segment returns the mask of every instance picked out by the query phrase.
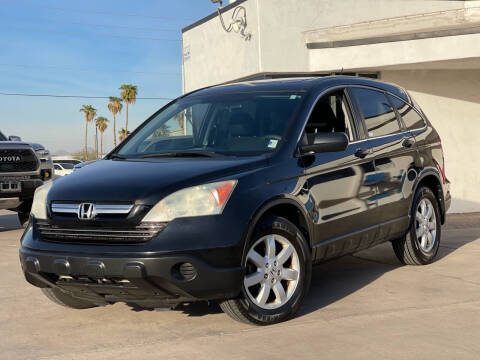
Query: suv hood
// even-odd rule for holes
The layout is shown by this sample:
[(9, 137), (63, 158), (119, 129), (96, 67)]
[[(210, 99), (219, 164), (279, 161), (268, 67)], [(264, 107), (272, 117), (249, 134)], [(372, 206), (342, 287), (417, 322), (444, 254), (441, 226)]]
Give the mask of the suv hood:
[(4, 141), (0, 141), (0, 145), (3, 147), (14, 148), (31, 148), (33, 147), (29, 144), (24, 142)]
[(103, 202), (134, 202), (138, 204), (153, 205), (166, 196), (180, 189), (188, 187), (216, 181), (223, 178), (233, 178), (242, 172), (266, 166), (267, 160), (265, 156), (260, 157), (230, 158), (180, 159), (176, 158), (131, 160), (101, 160), (79, 169), (71, 174), (55, 181), (48, 195), (48, 201)]

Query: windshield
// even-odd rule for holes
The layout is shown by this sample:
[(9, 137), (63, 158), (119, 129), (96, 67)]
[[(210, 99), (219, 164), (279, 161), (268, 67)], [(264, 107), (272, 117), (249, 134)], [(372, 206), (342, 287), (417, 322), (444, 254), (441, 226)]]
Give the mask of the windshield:
[(74, 167), (74, 165), (69, 163), (61, 163), (60, 165), (65, 169), (73, 169)]
[(7, 138), (3, 135), (4, 134), (0, 132), (0, 141), (7, 141)]
[(126, 157), (146, 157), (158, 155), (171, 156), (180, 155), (191, 156), (195, 154), (200, 156), (225, 155), (250, 155), (266, 153), (275, 151), (284, 140), (286, 128), (303, 98), (303, 93), (286, 93), (282, 92), (262, 93), (252, 93), (242, 94), (227, 94), (192, 97), (181, 99), (163, 110), (140, 128), (118, 151), (118, 155)]

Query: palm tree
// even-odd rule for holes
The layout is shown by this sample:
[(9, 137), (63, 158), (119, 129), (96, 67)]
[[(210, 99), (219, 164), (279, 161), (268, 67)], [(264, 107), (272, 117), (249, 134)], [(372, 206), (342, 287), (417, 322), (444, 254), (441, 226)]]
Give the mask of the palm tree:
[(165, 123), (159, 127), (153, 134), (154, 137), (168, 137), (170, 133), (170, 127), (166, 124)]
[(121, 142), (127, 137), (128, 133), (124, 128), (121, 128), (119, 132), (118, 131), (119, 135), (119, 141)]
[(118, 89), (121, 90), (121, 94), (120, 92), (121, 98), (122, 98), (126, 105), (126, 120), (125, 129), (128, 133), (128, 110), (129, 104), (131, 104), (135, 103), (138, 90), (137, 86), (136, 86), (129, 84), (124, 84)]
[(103, 134), (106, 129), (107, 129), (109, 120), (105, 117), (101, 116), (96, 118), (96, 126), (100, 132), (100, 149), (101, 157), (103, 157)]
[(185, 121), (186, 123), (186, 118), (185, 109), (174, 116), (174, 118), (176, 121), (178, 125), (184, 134), (185, 134), (186, 126)]
[(80, 111), (84, 113), (86, 123), (85, 124), (85, 141), (84, 154), (85, 160), (87, 160), (88, 154), (87, 143), (88, 123), (92, 121), (96, 115), (96, 109), (91, 105), (83, 105)]
[(182, 131), (185, 136), (187, 135), (187, 124), (192, 122), (191, 121), (191, 107), (190, 107), (178, 113), (174, 116), (175, 121), (176, 120), (179, 127)]
[(94, 123), (95, 129), (94, 148), (94, 152), (97, 160), (98, 158), (98, 126), (96, 122)]
[(116, 115), (121, 112), (122, 108), (123, 108), (122, 99), (118, 97), (109, 97), (109, 101), (108, 108), (111, 113), (112, 113), (113, 117), (113, 127), (114, 145), (116, 148), (117, 144), (116, 125)]

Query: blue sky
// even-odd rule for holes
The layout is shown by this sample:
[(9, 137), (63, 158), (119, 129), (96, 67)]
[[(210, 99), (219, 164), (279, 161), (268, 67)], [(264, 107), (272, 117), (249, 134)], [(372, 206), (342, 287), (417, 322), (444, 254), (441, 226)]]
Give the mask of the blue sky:
[[(160, 97), (173, 98), (181, 95), (181, 28), (215, 11), (216, 7), (208, 0), (138, 0), (133, 2), (124, 0), (85, 0), (81, 1), (49, 0), (0, 0), (0, 92), (17, 93), (101, 96), (119, 96), (118, 86), (125, 83), (131, 83), (140, 87), (138, 97)], [(99, 114), (112, 120), (112, 115), (108, 112), (106, 99), (74, 99), (0, 96), (0, 130), (7, 135), (20, 135), (24, 140), (40, 142), (54, 152), (60, 150), (75, 151), (83, 148), (84, 120), (79, 110), (82, 104), (90, 104), (97, 108)], [(129, 128), (133, 129), (166, 102), (159, 100), (139, 100), (129, 109)], [(105, 133), (104, 143), (106, 148), (112, 148), (113, 136), (111, 126)], [(123, 110), (117, 121), (117, 129), (124, 125), (125, 115)], [(93, 145), (93, 125), (89, 129), (89, 145)]]

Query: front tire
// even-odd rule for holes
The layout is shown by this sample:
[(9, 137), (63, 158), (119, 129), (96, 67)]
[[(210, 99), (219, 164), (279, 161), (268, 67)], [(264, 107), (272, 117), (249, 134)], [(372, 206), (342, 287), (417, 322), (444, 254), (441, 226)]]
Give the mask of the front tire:
[(438, 202), (432, 191), (426, 187), (420, 187), (415, 194), (413, 205), (411, 212), (411, 224), (408, 232), (404, 237), (391, 242), (396, 255), (401, 262), (407, 265), (425, 265), (431, 263), (436, 257), (439, 247), (441, 236), (441, 220)]
[(86, 309), (98, 306), (85, 300), (78, 299), (67, 294), (58, 289), (52, 288), (41, 288), (41, 290), (47, 298), (58, 305), (74, 309)]
[(17, 209), (13, 210), (16, 211), (18, 216), (18, 219), (22, 227), (25, 228), (27, 227), (29, 221), (31, 209), (32, 207), (32, 200), (31, 200), (23, 202)]
[(244, 263), (246, 271), (242, 288), (241, 294), (238, 298), (224, 301), (220, 305), (223, 311), (234, 319), (245, 323), (257, 325), (268, 325), (284, 321), (295, 314), (299, 307), (310, 286), (312, 265), (310, 252), (305, 238), (299, 229), (292, 223), (285, 218), (272, 216), (266, 219), (257, 227), (252, 238), (247, 247)]

